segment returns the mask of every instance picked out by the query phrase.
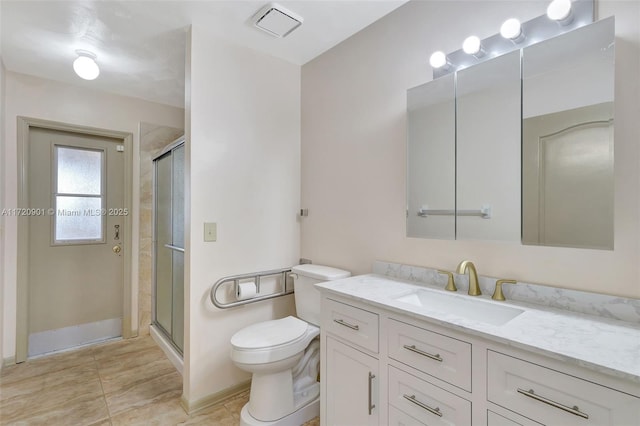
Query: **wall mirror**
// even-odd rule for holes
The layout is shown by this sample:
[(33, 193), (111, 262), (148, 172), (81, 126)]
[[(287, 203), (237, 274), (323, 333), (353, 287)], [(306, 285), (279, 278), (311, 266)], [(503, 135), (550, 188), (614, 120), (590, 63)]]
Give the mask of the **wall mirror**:
[(523, 212), (522, 219), (524, 244), (606, 249), (614, 249), (614, 165), (613, 114), (614, 86), (614, 18), (604, 20), (523, 49), (522, 69), (523, 101), (523, 181), (522, 192)]
[(586, 248), (613, 249), (614, 218), (613, 139), (614, 21), (611, 17), (448, 75), (408, 90), (407, 159), (407, 233), (408, 237), (516, 241), (528, 244)]
[(456, 124), (457, 166), (456, 205), (459, 213), (489, 208), (490, 217), (456, 214), (456, 238), (463, 239), (505, 240), (520, 241), (520, 176), (521, 102), (520, 51), (514, 51), (504, 55), (458, 72), (456, 88)]
[[(407, 232), (409, 236), (424, 238), (455, 239), (455, 171), (456, 167), (455, 146), (455, 98), (454, 75), (449, 74), (431, 82), (409, 90), (407, 95), (408, 115), (408, 129), (407, 162), (408, 166), (407, 187), (408, 196), (407, 215)], [(428, 212), (437, 211), (444, 214), (426, 216)]]

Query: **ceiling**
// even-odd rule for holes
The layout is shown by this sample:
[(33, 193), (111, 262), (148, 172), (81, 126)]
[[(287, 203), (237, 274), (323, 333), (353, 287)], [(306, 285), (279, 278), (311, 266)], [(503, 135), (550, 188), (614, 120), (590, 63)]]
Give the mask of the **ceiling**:
[[(253, 27), (251, 17), (269, 2), (244, 0), (156, 1), (149, 0), (131, 1), (112, 0), (104, 1), (50, 1), (0, 0), (0, 16), (1, 58), (8, 70), (139, 98), (180, 107), (184, 106), (184, 67), (186, 31), (190, 24), (197, 25), (214, 37), (223, 38), (299, 65), (304, 64), (402, 5), (407, 0), (345, 1), (282, 1), (277, 3), (305, 18), (303, 25), (281, 40)], [(96, 53), (102, 74), (94, 81), (83, 81), (71, 70), (77, 48)]]

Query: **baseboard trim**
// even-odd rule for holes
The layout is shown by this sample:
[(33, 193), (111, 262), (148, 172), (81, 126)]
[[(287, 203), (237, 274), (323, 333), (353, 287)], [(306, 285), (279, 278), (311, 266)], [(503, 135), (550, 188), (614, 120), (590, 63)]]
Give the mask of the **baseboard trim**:
[(9, 366), (16, 364), (16, 360), (15, 356), (11, 356), (13, 357), (8, 357), (3, 359), (1, 365), (0, 363), (0, 368), (6, 367)]
[(187, 401), (183, 394), (180, 401), (182, 407), (186, 413), (190, 415), (209, 407), (218, 404), (235, 396), (249, 389), (250, 389), (251, 379), (225, 389), (192, 402)]

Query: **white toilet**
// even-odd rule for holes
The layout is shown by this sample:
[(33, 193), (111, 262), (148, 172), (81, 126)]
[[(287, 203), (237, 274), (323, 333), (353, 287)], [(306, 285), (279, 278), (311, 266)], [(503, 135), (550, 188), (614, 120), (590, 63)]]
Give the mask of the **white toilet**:
[(235, 333), (231, 339), (232, 350), (231, 358), (238, 367), (253, 374), (249, 401), (241, 411), (241, 426), (297, 426), (319, 415), (319, 401), (320, 385), (317, 380), (319, 367), (320, 353), (319, 348), (320, 294), (313, 284), (349, 277), (350, 273), (346, 271), (321, 265), (305, 264), (292, 267), (292, 276), (294, 280), (296, 310), (298, 318), (291, 316), (281, 319), (263, 322), (251, 325)]

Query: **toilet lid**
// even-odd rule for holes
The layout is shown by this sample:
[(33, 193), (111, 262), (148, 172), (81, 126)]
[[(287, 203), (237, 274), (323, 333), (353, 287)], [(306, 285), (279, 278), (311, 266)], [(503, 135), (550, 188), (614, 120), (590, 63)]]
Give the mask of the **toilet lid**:
[(231, 344), (238, 349), (258, 349), (272, 347), (282, 345), (288, 343), (297, 339), (304, 335), (309, 325), (305, 322), (292, 316), (286, 318), (262, 322), (244, 328), (233, 335), (231, 339)]

